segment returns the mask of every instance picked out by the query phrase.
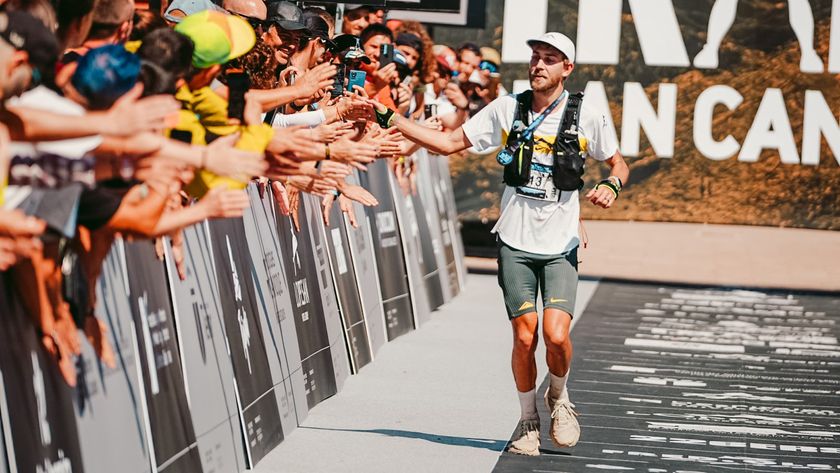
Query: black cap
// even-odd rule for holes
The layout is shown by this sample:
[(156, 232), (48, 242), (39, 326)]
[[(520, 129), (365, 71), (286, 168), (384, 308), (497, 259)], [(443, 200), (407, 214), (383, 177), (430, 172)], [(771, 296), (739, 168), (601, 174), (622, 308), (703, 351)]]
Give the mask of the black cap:
[(267, 4), (267, 21), (275, 24), (288, 31), (296, 31), (305, 30), (306, 26), (303, 23), (303, 15), (302, 10), (292, 3), (287, 1), (275, 1)]
[(333, 49), (334, 52), (341, 52), (351, 48), (360, 47), (359, 39), (357, 36), (349, 34), (343, 34), (333, 38), (332, 41), (335, 46)]
[(0, 12), (0, 37), (14, 48), (28, 53), (28, 64), (42, 76), (53, 71), (60, 52), (60, 47), (57, 39), (53, 33), (48, 30), (44, 24), (33, 16), (23, 11)]
[(307, 30), (309, 38), (318, 38), (322, 40), (328, 49), (333, 50), (336, 45), (330, 38), (329, 33), (329, 27), (326, 21), (318, 15), (308, 15), (304, 14), (303, 19), (303, 23)]

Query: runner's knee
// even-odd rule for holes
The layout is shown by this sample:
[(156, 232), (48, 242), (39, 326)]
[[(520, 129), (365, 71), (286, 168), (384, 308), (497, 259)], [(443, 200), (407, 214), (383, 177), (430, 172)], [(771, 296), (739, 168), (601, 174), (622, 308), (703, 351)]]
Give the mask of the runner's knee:
[(523, 327), (514, 331), (514, 350), (521, 352), (534, 352), (537, 346), (539, 337), (536, 330), (532, 330), (526, 327)]
[(543, 334), (547, 349), (558, 349), (564, 346), (569, 341), (569, 332), (562, 326), (558, 326), (553, 329), (546, 327)]

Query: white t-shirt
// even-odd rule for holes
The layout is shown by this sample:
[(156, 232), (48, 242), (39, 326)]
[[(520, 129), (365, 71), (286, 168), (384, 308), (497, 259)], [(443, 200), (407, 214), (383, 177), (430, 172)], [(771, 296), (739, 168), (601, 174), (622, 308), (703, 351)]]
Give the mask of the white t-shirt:
[[(580, 213), (578, 191), (562, 191), (558, 201), (544, 201), (527, 198), (517, 194), (514, 187), (506, 186), (502, 198), (500, 218), (493, 230), (505, 244), (522, 251), (545, 255), (561, 254), (570, 251), (579, 245), (578, 225)], [(516, 95), (509, 95), (495, 99), (463, 125), (464, 133), (478, 151), (499, 147), (505, 143), (512, 126), (517, 103)], [(599, 161), (607, 160), (618, 151), (618, 143), (614, 131), (608, 125), (606, 118), (607, 111), (596, 110), (584, 99), (580, 114), (579, 133), (581, 148), (589, 156)], [(552, 147), (565, 110), (565, 99), (544, 121), (536, 130), (533, 158), (534, 163), (551, 166), (553, 162)], [(539, 115), (531, 110), (529, 124)]]

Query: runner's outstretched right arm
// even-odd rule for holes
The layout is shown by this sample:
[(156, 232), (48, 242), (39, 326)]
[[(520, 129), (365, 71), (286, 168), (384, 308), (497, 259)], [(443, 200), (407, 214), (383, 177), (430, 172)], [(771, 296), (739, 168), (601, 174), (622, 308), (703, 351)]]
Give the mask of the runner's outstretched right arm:
[[(472, 144), (465, 134), (462, 127), (456, 129), (448, 132), (438, 131), (430, 128), (422, 124), (401, 116), (395, 113), (390, 125), (397, 128), (402, 134), (406, 138), (426, 148), (435, 153), (445, 156), (450, 155), (471, 147)], [(387, 113), (388, 108), (376, 101), (371, 100), (370, 102), (380, 114)]]

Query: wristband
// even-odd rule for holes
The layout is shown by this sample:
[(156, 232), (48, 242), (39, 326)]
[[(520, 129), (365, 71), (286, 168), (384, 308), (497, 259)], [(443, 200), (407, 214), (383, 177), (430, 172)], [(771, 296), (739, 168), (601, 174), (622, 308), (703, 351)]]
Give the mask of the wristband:
[(623, 184), (619, 177), (611, 175), (607, 179), (614, 183), (617, 187), (619, 191), (623, 188)]
[(613, 192), (616, 199), (617, 199), (621, 189), (617, 187), (612, 181), (608, 179), (604, 179), (595, 186), (595, 190), (597, 190), (601, 187), (605, 187), (609, 189)]
[(394, 120), (395, 114), (393, 110), (387, 109), (386, 112), (380, 112), (376, 109), (376, 116), (377, 122), (381, 128), (389, 128)]
[(330, 150), (329, 145), (328, 143), (325, 143), (325, 160), (330, 160), (331, 158)]

